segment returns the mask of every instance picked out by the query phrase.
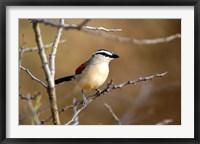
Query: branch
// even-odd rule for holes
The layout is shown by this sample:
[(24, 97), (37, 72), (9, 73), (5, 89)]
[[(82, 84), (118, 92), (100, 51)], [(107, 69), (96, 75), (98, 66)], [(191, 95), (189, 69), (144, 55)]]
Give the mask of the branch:
[(111, 107), (111, 106), (106, 103), (104, 103), (104, 105), (108, 110), (111, 114), (114, 119), (116, 120), (119, 125), (121, 125), (122, 124), (120, 120), (114, 112)]
[(156, 74), (144, 77), (139, 77), (138, 79), (134, 80), (129, 80), (120, 84), (116, 85), (113, 84), (113, 80), (111, 80), (107, 85), (105, 89), (104, 87), (104, 89), (99, 92), (101, 93), (97, 93), (92, 96), (87, 97), (90, 98), (94, 98), (99, 95), (101, 95), (112, 90), (116, 89), (120, 89), (125, 86), (127, 85), (134, 84), (139, 83), (137, 82), (152, 80), (156, 77), (163, 77), (169, 72), (163, 72), (165, 73), (158, 74), (158, 73)]
[(112, 29), (109, 28), (108, 30), (108, 28), (100, 27), (99, 27), (85, 26), (84, 25), (83, 30), (87, 30), (85, 31), (89, 30), (98, 31), (111, 32), (120, 32), (123, 30), (119, 29), (114, 29), (116, 28)]
[[(78, 25), (74, 24), (59, 24), (55, 22), (51, 21), (47, 19), (34, 19), (31, 21), (35, 21), (49, 25), (55, 27), (61, 27), (67, 30), (70, 29), (82, 30), (83, 31), (87, 33), (103, 37), (103, 38), (108, 39), (114, 40), (120, 42), (126, 43), (130, 43), (140, 45), (156, 44), (161, 43), (167, 42), (171, 41), (175, 39), (181, 38), (181, 34), (177, 33), (172, 35), (160, 38), (150, 39), (139, 39), (128, 37), (119, 36), (111, 34), (105, 33), (106, 32), (119, 32), (123, 30), (119, 29), (112, 29), (101, 27), (83, 26), (84, 22)], [(85, 20), (86, 22), (88, 21), (86, 20)]]
[[(61, 38), (63, 28), (59, 27), (57, 30), (54, 40), (51, 53), (49, 57), (50, 65), (50, 69), (52, 78), (54, 79), (55, 73), (55, 57), (57, 50), (58, 45), (60, 40), (60, 36)], [(64, 24), (64, 19), (61, 19), (60, 22), (60, 24)]]
[(79, 30), (87, 30), (98, 31), (96, 30), (107, 32), (118, 32), (122, 30), (120, 29), (111, 29), (100, 27), (94, 27), (88, 26), (84, 26), (84, 24), (86, 24), (89, 20), (87, 19), (81, 23), (77, 25), (78, 24), (63, 24), (59, 23), (59, 24), (53, 21), (46, 19), (32, 19), (33, 23), (35, 20), (35, 22), (42, 23), (46, 25), (49, 25), (55, 27), (61, 27), (66, 30), (72, 29)]
[(42, 39), (41, 34), (40, 28), (38, 23), (37, 22), (33, 22), (33, 28), (35, 35), (35, 37), (38, 48), (40, 59), (43, 66), (43, 69), (48, 83), (48, 87), (47, 91), (49, 96), (50, 105), (51, 107), (51, 111), (53, 119), (53, 123), (57, 125), (61, 124), (60, 123), (59, 115), (58, 110), (56, 95), (56, 93), (54, 81), (53, 76), (52, 78), (51, 73), (48, 63), (47, 58), (45, 53)]
[(103, 37), (103, 38), (108, 39), (114, 40), (120, 42), (126, 43), (130, 43), (140, 45), (156, 44), (166, 42), (168, 42), (178, 38), (181, 38), (181, 34), (177, 33), (178, 34), (174, 34), (166, 37), (161, 38), (149, 39), (139, 39), (128, 37), (124, 37), (111, 34), (105, 33), (98, 31), (93, 31), (85, 29), (82, 30), (88, 33)]
[(28, 74), (29, 74), (30, 77), (34, 80), (38, 82), (43, 86), (46, 88), (47, 88), (47, 86), (44, 82), (33, 75), (29, 70), (30, 69), (24, 68), (24, 67), (20, 65), (20, 68)]
[[(120, 89), (125, 86), (132, 84), (135, 84), (139, 82), (150, 80), (152, 80), (157, 77), (163, 77), (169, 72), (163, 72), (165, 73), (156, 74), (144, 77), (139, 77), (138, 79), (134, 80), (129, 80), (126, 82), (120, 83), (122, 84), (115, 85), (113, 84), (113, 80), (111, 80), (103, 90), (100, 90), (94, 94), (95, 95), (89, 96), (87, 97), (87, 101), (86, 106), (94, 100), (99, 97), (112, 90), (119, 89)], [(59, 109), (59, 113), (62, 113), (76, 106), (81, 105), (83, 104), (83, 100), (79, 101), (78, 101), (74, 104), (69, 105), (65, 107), (60, 110)], [(53, 117), (51, 116), (49, 116), (45, 119), (44, 119), (41, 121), (43, 124), (48, 121)], [(68, 124), (72, 123), (74, 119), (77, 115), (76, 115), (66, 124)], [(77, 113), (79, 114), (83, 109), (86, 109), (82, 107), (83, 108), (79, 109)]]

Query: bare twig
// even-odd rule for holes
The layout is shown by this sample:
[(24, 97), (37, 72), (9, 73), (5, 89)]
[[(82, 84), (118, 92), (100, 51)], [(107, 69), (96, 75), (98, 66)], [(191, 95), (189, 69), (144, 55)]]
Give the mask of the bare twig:
[(120, 29), (112, 29), (100, 27), (84, 26), (84, 24), (86, 24), (89, 20), (86, 19), (86, 20), (81, 23), (77, 25), (78, 24), (60, 24), (59, 22), (59, 24), (53, 21), (46, 19), (32, 19), (33, 23), (34, 21), (36, 22), (43, 23), (47, 25), (49, 25), (55, 27), (62, 27), (62, 28), (67, 30), (70, 29), (83, 30), (81, 29), (86, 30), (95, 31), (99, 30), (97, 31), (112, 32), (118, 32), (122, 30)]
[[(29, 47), (25, 47), (20, 49), (19, 48), (19, 52), (26, 53), (24, 52), (29, 52), (38, 51), (38, 47), (34, 47), (28, 48)], [(49, 43), (51, 44), (47, 44), (42, 47), (45, 49), (52, 47), (53, 43)], [(64, 38), (63, 40), (60, 40), (59, 43), (60, 44), (65, 42)]]
[(165, 119), (161, 121), (156, 124), (157, 125), (166, 125), (173, 122), (173, 119)]
[(37, 96), (38, 98), (38, 96), (42, 94), (39, 92), (33, 96), (28, 96), (30, 97), (24, 96), (21, 94), (19, 94), (19, 97), (23, 100), (30, 100), (28, 99), (33, 100), (35, 100)]
[[(60, 110), (59, 109), (59, 114), (61, 114), (71, 108), (75, 108), (73, 107), (78, 106), (77, 102), (78, 103), (77, 101), (75, 104), (72, 104), (65, 107)], [(53, 115), (51, 115), (47, 117), (42, 120), (41, 121), (42, 124), (44, 124), (50, 120), (51, 120), (52, 116)]]
[[(79, 119), (78, 114), (74, 119), (73, 125), (78, 125), (79, 123)], [(78, 110), (77, 111), (77, 106), (75, 106), (74, 105), (73, 110), (74, 115), (76, 115), (76, 114)], [(76, 104), (77, 101), (76, 98), (73, 98), (73, 104)]]
[(47, 86), (44, 82), (33, 75), (29, 70), (30, 69), (24, 68), (24, 67), (20, 65), (20, 68), (24, 71), (29, 74), (30, 77), (34, 80), (38, 82), (43, 86), (46, 88), (47, 88)]
[(119, 42), (126, 43), (130, 43), (140, 45), (158, 44), (159, 43), (168, 42), (178, 38), (181, 38), (181, 34), (179, 34), (179, 33), (164, 37), (160, 38), (150, 39), (139, 39), (128, 37), (124, 37), (111, 34), (105, 33), (98, 31), (93, 31), (86, 29), (84, 29), (82, 30), (88, 33), (103, 37), (103, 38), (108, 39), (114, 40)]
[(86, 30), (101, 31), (108, 32), (120, 32), (123, 30), (115, 28), (113, 28), (115, 29), (111, 28), (107, 29), (109, 28), (99, 27), (85, 26), (84, 25), (83, 29)]
[(48, 87), (47, 91), (48, 91), (49, 98), (51, 109), (53, 119), (53, 123), (57, 125), (61, 123), (60, 122), (58, 110), (57, 104), (56, 93), (54, 81), (53, 76), (52, 78), (51, 73), (48, 63), (47, 58), (45, 53), (42, 39), (41, 34), (40, 28), (38, 23), (37, 22), (33, 22), (33, 28), (35, 35), (36, 42), (38, 47), (40, 59), (43, 66), (43, 69), (48, 83)]
[[(123, 30), (119, 29), (113, 29), (101, 27), (83, 26), (83, 24), (84, 22), (78, 25), (74, 24), (59, 24), (55, 22), (51, 21), (47, 19), (35, 19), (32, 21), (36, 21), (42, 23), (55, 27), (61, 27), (65, 29), (72, 29), (81, 30), (87, 33), (88, 33), (103, 37), (104, 38), (114, 40), (120, 42), (126, 43), (130, 43), (140, 45), (156, 44), (160, 43), (167, 42), (180, 38), (181, 38), (181, 34), (179, 33), (178, 33), (168, 36), (160, 38), (150, 39), (139, 39), (128, 37), (119, 36), (106, 33), (104, 32), (119, 32)], [(86, 20), (85, 20), (86, 22), (88, 21)]]
[(119, 125), (121, 125), (122, 124), (120, 120), (114, 112), (111, 107), (111, 106), (106, 103), (104, 103), (104, 105), (108, 110), (111, 114), (114, 119), (116, 120)]
[(118, 85), (113, 86), (113, 89), (117, 89), (121, 88), (126, 85), (130, 84), (134, 84), (138, 82), (143, 81), (151, 80), (156, 77), (161, 77), (165, 76), (168, 72), (166, 70), (166, 72), (159, 74), (158, 73), (156, 74), (144, 77), (139, 77), (138, 79), (134, 80), (129, 80), (126, 82), (122, 83)]
[(104, 89), (99, 92), (101, 93), (97, 93), (92, 96), (87, 97), (90, 98), (94, 98), (98, 95), (96, 94), (100, 94), (101, 95), (114, 89), (120, 89), (125, 86), (127, 85), (139, 83), (138, 82), (144, 81), (151, 80), (156, 77), (161, 77), (165, 76), (168, 72), (163, 72), (165, 73), (158, 74), (158, 73), (156, 74), (144, 77), (139, 77), (138, 79), (134, 80), (129, 80), (120, 84), (116, 85), (113, 84), (113, 80), (111, 80), (107, 85), (105, 89), (104, 87)]
[(81, 111), (83, 111), (92, 101), (92, 99), (88, 100), (90, 101), (86, 101), (88, 102), (84, 105), (78, 110), (77, 111), (73, 116), (71, 120), (65, 124), (68, 125), (74, 122), (75, 119)]
[[(130, 80), (126, 82), (120, 83), (122, 84), (115, 85), (113, 84), (113, 80), (110, 81), (104, 89), (99, 91), (100, 92), (97, 92), (93, 95), (87, 97), (87, 102), (86, 106), (95, 99), (108, 92), (112, 90), (119, 89), (120, 89), (125, 86), (128, 85), (132, 84), (136, 84), (136, 83), (149, 80), (153, 80), (156, 77), (163, 77), (169, 72), (164, 72), (164, 73), (149, 75), (151, 76), (141, 77), (137, 78), (139, 79), (134, 80)], [(78, 101), (74, 104), (69, 105), (65, 107), (60, 110), (59, 109), (59, 113), (63, 113), (63, 112), (76, 106), (81, 105), (83, 104), (83, 100), (79, 101)], [(52, 118), (52, 116), (48, 116), (47, 118), (42, 120), (41, 122), (44, 123), (48, 121)], [(75, 116), (73, 116), (73, 117), (67, 124), (69, 123), (70, 125), (73, 121)], [(85, 109), (83, 108), (78, 110), (78, 114), (83, 110), (81, 109)]]
[(41, 124), (40, 120), (38, 118), (38, 113), (36, 109), (34, 107), (31, 100), (30, 95), (27, 95), (28, 100), (28, 104), (33, 114), (33, 119), (36, 124), (39, 125)]
[[(54, 40), (52, 48), (52, 50), (49, 57), (50, 65), (50, 69), (52, 78), (54, 79), (55, 73), (55, 57), (57, 50), (58, 45), (60, 40), (60, 36), (61, 38), (63, 28), (59, 27), (57, 30)], [(61, 19), (60, 22), (60, 24), (64, 24), (64, 19)]]
[(123, 124), (127, 124), (131, 123), (133, 124), (138, 122), (136, 121), (141, 121), (150, 117), (151, 113), (143, 113), (138, 116), (136, 110), (137, 112), (137, 109), (145, 105), (145, 102), (149, 100), (150, 96), (151, 96), (152, 88), (153, 85), (150, 83), (146, 84), (141, 86), (138, 94), (136, 99), (130, 103), (130, 106), (123, 115), (123, 116), (120, 117), (120, 119)]
[(31, 19), (32, 22), (35, 23), (33, 22), (38, 23), (43, 23), (43, 24), (55, 27), (59, 28), (57, 27), (62, 27), (64, 29), (79, 29), (80, 26), (75, 24), (64, 24), (58, 23), (48, 19)]
[(25, 43), (26, 45), (24, 38), (24, 33), (22, 36), (22, 46), (20, 50), (19, 51), (19, 70), (20, 72), (20, 68), (22, 61), (23, 55), (23, 51), (22, 51), (25, 47)]
[(79, 25), (79, 29), (80, 29), (86, 24), (90, 21), (90, 19), (86, 19), (81, 23)]

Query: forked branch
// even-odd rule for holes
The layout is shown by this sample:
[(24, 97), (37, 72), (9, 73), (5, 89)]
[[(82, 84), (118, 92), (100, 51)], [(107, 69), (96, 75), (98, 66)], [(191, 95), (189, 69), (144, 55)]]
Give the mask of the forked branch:
[(145, 45), (162, 43), (171, 41), (176, 39), (180, 39), (181, 38), (181, 34), (179, 33), (173, 34), (165, 37), (161, 37), (152, 39), (139, 39), (131, 37), (117, 36), (106, 32), (118, 32), (122, 31), (122, 29), (114, 28), (95, 27), (91, 26), (85, 26), (85, 24), (90, 20), (87, 20), (87, 19), (80, 24), (65, 24), (57, 23), (53, 21), (46, 19), (34, 19), (31, 21), (34, 21), (55, 27), (59, 28), (62, 27), (62, 28), (67, 30), (70, 29), (81, 30), (87, 33), (99, 36), (106, 39), (109, 39), (124, 43), (130, 43), (140, 45)]
[(41, 33), (40, 28), (38, 23), (37, 22), (33, 22), (33, 28), (35, 35), (35, 37), (38, 49), (41, 62), (42, 63), (44, 72), (47, 80), (48, 86), (47, 90), (49, 97), (49, 98), (51, 109), (53, 119), (53, 123), (57, 125), (61, 124), (60, 123), (58, 109), (57, 104), (56, 93), (54, 81), (53, 77), (51, 76), (51, 72), (48, 63), (44, 48)]

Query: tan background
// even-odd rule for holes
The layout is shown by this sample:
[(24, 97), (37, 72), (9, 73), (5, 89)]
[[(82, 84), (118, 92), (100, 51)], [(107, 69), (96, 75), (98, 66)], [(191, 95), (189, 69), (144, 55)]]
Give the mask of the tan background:
[[(114, 90), (104, 95), (93, 102), (79, 115), (80, 124), (90, 124), (94, 125), (103, 124), (107, 124), (112, 125), (117, 123), (105, 107), (104, 103), (108, 103), (119, 118), (120, 118), (123, 124), (133, 125), (138, 124), (146, 125), (147, 124), (155, 124), (166, 119), (171, 119), (174, 121), (169, 124), (181, 124), (181, 39), (176, 39), (170, 42), (147, 45), (139, 45), (127, 43), (122, 43), (86, 33), (78, 30), (64, 30), (61, 38), (67, 41), (59, 45), (56, 57), (56, 73), (55, 78), (58, 78), (69, 75), (74, 74), (74, 70), (83, 62), (89, 58), (93, 52), (99, 49), (104, 48), (112, 51), (121, 57), (115, 60), (110, 63), (110, 72), (107, 81), (108, 83), (113, 77), (115, 85), (125, 81), (137, 79), (139, 77), (146, 76), (157, 73), (168, 71), (168, 74), (162, 78), (156, 78), (152, 81), (142, 82), (124, 87), (120, 90)], [(121, 36), (132, 37), (139, 39), (151, 39), (169, 36), (177, 33), (181, 33), (181, 20), (175, 19), (129, 19), (93, 19), (88, 22), (87, 25), (99, 27), (112, 28), (120, 28), (123, 32), (114, 32), (113, 34)], [(46, 118), (50, 113), (49, 102), (47, 92), (41, 85), (31, 79), (29, 75), (21, 70), (19, 75), (20, 93), (24, 95), (31, 94), (38, 92), (42, 92), (42, 105), (40, 109), (40, 119)], [(22, 66), (27, 68), (37, 77), (45, 82), (45, 77), (39, 57), (37, 52), (32, 52), (23, 54)], [(74, 86), (74, 82), (70, 82), (57, 86), (56, 89), (58, 100), (58, 107), (60, 109), (72, 103), (72, 98), (82, 99), (79, 95), (71, 95), (71, 91)], [(27, 20), (19, 20), (19, 48), (22, 47), (22, 35), (24, 35), (25, 47), (35, 47), (36, 45), (34, 34), (31, 23)], [(27, 101), (19, 99), (20, 124), (31, 124), (32, 115), (28, 106)], [(41, 24), (41, 28), (44, 44), (48, 44), (53, 42), (56, 30), (55, 28)], [(64, 124), (70, 120), (73, 112), (69, 110), (60, 115), (61, 123)], [(66, 19), (64, 23), (77, 24), (83, 20), (70, 19)], [(49, 55), (51, 48), (45, 51)], [(95, 92), (85, 94), (88, 96)], [(53, 124), (50, 120), (47, 124)], [(106, 85), (105, 83), (102, 87)]]

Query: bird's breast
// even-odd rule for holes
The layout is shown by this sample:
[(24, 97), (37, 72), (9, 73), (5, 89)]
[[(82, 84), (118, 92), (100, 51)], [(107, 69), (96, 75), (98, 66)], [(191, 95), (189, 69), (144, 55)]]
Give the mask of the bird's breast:
[(87, 91), (91, 91), (91, 90), (99, 88), (106, 80), (108, 76), (109, 72), (109, 69), (108, 64), (95, 64), (97, 65), (92, 65), (88, 67), (88, 68), (81, 77), (77, 79), (77, 83), (82, 90)]

